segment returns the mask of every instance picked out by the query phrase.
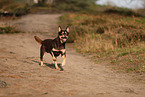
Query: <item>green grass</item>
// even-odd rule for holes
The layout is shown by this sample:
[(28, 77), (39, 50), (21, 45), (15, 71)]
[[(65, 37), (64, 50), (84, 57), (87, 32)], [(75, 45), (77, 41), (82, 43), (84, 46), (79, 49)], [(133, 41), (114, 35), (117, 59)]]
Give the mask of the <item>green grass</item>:
[(93, 58), (98, 62), (96, 63), (101, 63), (105, 62), (106, 63), (111, 64), (120, 70), (122, 70), (126, 72), (130, 72), (143, 73), (145, 72), (145, 54), (144, 56), (145, 50), (145, 18), (131, 15), (131, 16), (117, 14), (111, 13), (98, 13), (92, 14), (85, 12), (87, 13), (64, 14), (61, 18), (60, 16), (60, 20), (59, 24), (67, 26), (67, 25), (71, 26), (70, 30), (71, 32), (69, 38), (69, 42), (74, 42), (75, 46), (74, 46), (79, 53), (88, 54), (93, 54)]

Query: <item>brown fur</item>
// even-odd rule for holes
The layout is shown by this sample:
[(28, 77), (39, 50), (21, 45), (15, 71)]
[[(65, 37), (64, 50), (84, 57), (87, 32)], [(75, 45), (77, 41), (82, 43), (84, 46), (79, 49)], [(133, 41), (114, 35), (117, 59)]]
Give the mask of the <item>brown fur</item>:
[(35, 40), (40, 44), (42, 43), (42, 41), (39, 37), (35, 36), (34, 35)]

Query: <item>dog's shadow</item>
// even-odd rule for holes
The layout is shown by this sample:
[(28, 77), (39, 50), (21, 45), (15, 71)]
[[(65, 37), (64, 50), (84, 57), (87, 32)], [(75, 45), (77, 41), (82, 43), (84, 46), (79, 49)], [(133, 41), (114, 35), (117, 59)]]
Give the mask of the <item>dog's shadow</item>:
[[(56, 69), (55, 66), (55, 64), (51, 63), (52, 64), (47, 63), (43, 63), (44, 65), (52, 69)], [(59, 62), (58, 64), (57, 64), (60, 69), (60, 71), (63, 71), (64, 70)], [(41, 63), (37, 61), (33, 60), (32, 61), (39, 64), (40, 66), (41, 64)]]

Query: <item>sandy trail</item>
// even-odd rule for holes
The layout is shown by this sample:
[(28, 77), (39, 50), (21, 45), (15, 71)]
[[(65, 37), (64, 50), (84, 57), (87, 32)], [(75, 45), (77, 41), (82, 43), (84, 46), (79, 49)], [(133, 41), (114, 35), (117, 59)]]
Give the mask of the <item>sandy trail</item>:
[[(50, 38), (55, 38), (57, 30), (57, 22), (60, 15), (43, 15), (31, 15), (25, 16), (18, 20), (12, 21), (11, 20), (10, 24), (15, 25), (19, 29), (30, 32), (29, 33), (11, 34), (1, 34), (0, 37), (0, 80), (7, 82), (7, 87), (3, 88), (0, 88), (0, 97), (145, 97), (145, 83), (137, 82), (129, 75), (115, 72), (105, 65), (101, 64), (96, 64), (85, 57), (81, 55), (76, 53), (72, 48), (70, 48), (71, 44), (67, 44), (67, 64), (63, 67), (65, 71), (59, 71), (54, 69), (53, 62), (51, 56), (48, 54), (45, 55), (44, 62), (48, 65), (42, 68), (39, 64), (39, 44), (36, 43), (33, 37), (35, 35), (37, 35), (43, 39)], [(63, 58), (59, 57), (59, 62), (61, 62)], [(31, 33), (33, 30), (40, 33), (36, 33)], [(39, 32), (44, 32), (46, 33), (41, 33)]]

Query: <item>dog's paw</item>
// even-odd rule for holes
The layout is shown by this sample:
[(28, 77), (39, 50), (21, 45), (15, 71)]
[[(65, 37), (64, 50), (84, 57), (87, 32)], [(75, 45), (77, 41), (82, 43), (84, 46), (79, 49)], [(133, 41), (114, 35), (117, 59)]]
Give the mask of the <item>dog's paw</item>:
[(45, 66), (43, 63), (43, 61), (41, 61), (40, 65), (41, 67)]
[(44, 64), (42, 65), (41, 63), (41, 67), (42, 67), (46, 66)]
[(63, 66), (65, 65), (65, 62), (64, 62), (60, 65)]
[(62, 70), (58, 67), (55, 67), (55, 69), (60, 70)]

